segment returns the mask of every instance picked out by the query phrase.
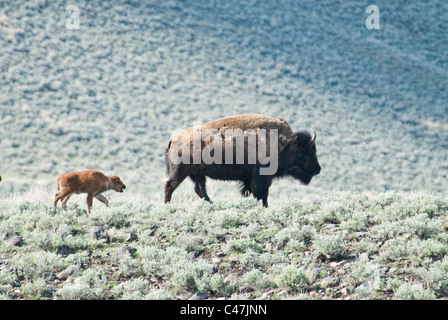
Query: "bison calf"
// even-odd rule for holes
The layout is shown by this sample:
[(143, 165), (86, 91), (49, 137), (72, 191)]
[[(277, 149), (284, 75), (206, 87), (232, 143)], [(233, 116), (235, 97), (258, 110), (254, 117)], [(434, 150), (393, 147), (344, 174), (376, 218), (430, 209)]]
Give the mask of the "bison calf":
[(118, 176), (106, 176), (101, 172), (93, 170), (85, 170), (87, 171), (64, 173), (57, 178), (57, 186), (58, 192), (55, 194), (53, 206), (56, 207), (58, 201), (61, 200), (61, 205), (64, 210), (66, 210), (66, 204), (72, 194), (87, 193), (87, 210), (89, 214), (92, 206), (93, 198), (94, 197), (108, 206), (108, 201), (101, 193), (109, 190), (113, 190), (117, 192), (122, 192), (126, 187)]

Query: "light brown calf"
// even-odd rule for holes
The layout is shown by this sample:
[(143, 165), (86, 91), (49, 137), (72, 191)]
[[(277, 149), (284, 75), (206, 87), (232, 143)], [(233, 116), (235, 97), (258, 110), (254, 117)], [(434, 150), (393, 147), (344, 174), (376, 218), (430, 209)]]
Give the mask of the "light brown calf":
[(126, 187), (118, 176), (106, 176), (99, 171), (93, 170), (85, 170), (87, 171), (64, 173), (57, 178), (57, 184), (58, 192), (55, 194), (53, 206), (56, 207), (58, 201), (61, 200), (61, 205), (64, 210), (66, 210), (66, 204), (72, 194), (87, 193), (87, 210), (89, 213), (92, 206), (93, 198), (94, 197), (108, 206), (108, 201), (101, 193), (109, 190), (113, 190), (117, 192), (122, 192)]

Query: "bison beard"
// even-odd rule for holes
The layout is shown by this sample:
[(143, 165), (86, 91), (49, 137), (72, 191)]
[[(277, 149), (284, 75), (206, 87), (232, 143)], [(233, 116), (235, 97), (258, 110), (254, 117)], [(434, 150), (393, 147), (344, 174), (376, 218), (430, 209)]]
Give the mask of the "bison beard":
[(306, 131), (293, 133), (284, 120), (270, 117), (254, 115), (245, 115), (221, 119), (204, 125), (220, 131), (223, 122), (230, 123), (246, 128), (259, 128), (249, 123), (255, 119), (258, 125), (262, 124), (264, 128), (279, 129), (279, 137), (286, 132), (286, 140), (279, 144), (278, 165), (278, 170), (274, 174), (260, 175), (260, 168), (268, 167), (269, 163), (261, 165), (258, 160), (254, 163), (234, 164), (226, 164), (182, 163), (173, 163), (170, 159), (169, 153), (176, 147), (179, 142), (171, 140), (166, 151), (166, 162), (168, 179), (165, 185), (165, 202), (171, 201), (172, 194), (177, 187), (186, 177), (190, 177), (194, 184), (194, 189), (198, 196), (210, 202), (212, 202), (207, 194), (205, 185), (207, 176), (213, 179), (240, 181), (242, 185), (241, 192), (244, 196), (252, 195), (257, 199), (262, 200), (264, 207), (268, 206), (268, 195), (273, 179), (285, 176), (291, 176), (299, 180), (306, 185), (310, 183), (313, 176), (319, 174), (321, 169), (316, 156), (315, 133), (313, 137)]

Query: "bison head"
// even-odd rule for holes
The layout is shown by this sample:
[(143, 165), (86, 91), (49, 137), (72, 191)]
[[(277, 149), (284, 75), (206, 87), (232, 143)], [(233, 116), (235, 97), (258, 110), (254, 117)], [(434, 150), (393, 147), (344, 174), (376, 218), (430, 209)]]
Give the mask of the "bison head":
[(315, 131), (312, 137), (308, 131), (303, 131), (294, 133), (294, 137), (289, 146), (287, 157), (289, 158), (288, 165), (285, 173), (290, 175), (299, 180), (306, 185), (310, 183), (311, 179), (316, 175), (320, 173), (321, 169), (316, 154), (316, 134)]
[(110, 180), (112, 183), (111, 189), (115, 190), (117, 192), (123, 192), (126, 187), (123, 182), (122, 182), (118, 176), (109, 176)]

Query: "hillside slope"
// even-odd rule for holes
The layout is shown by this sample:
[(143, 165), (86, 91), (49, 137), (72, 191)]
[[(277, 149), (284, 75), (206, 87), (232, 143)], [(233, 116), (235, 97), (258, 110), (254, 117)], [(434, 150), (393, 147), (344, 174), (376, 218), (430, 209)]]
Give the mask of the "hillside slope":
[(276, 201), (267, 209), (251, 198), (219, 200), (212, 205), (204, 201), (189, 200), (165, 205), (148, 197), (119, 194), (111, 201), (109, 209), (96, 201), (91, 213), (87, 215), (85, 201), (75, 197), (68, 204), (68, 212), (57, 208), (56, 213), (47, 199), (52, 195), (42, 192), (29, 192), (23, 197), (0, 199), (0, 299), (115, 299), (119, 300), (158, 299), (188, 299), (195, 295), (201, 299), (316, 299), (448, 299), (448, 235), (446, 227), (448, 208), (447, 197), (424, 194), (391, 192), (371, 194), (338, 193), (315, 201), (291, 199)]
[[(376, 1), (381, 13), (381, 30), (368, 30), (365, 26), (367, 4), (357, 1), (236, 1), (98, 1), (17, 0), (0, 2), (0, 173), (3, 179), (0, 189), (2, 197), (37, 185), (54, 189), (54, 179), (59, 173), (90, 168), (120, 175), (131, 191), (147, 192), (158, 197), (162, 194), (164, 176), (163, 153), (171, 133), (176, 129), (225, 116), (243, 113), (259, 113), (285, 118), (294, 129), (316, 130), (322, 173), (306, 188), (286, 180), (275, 182), (271, 194), (316, 195), (337, 190), (401, 190), (444, 191), (448, 185), (448, 109), (448, 66), (446, 34), (448, 27), (448, 6), (445, 1)], [(80, 11), (80, 30), (66, 29), (66, 6), (76, 4)], [(216, 196), (229, 186), (222, 183), (210, 184), (211, 196)]]

